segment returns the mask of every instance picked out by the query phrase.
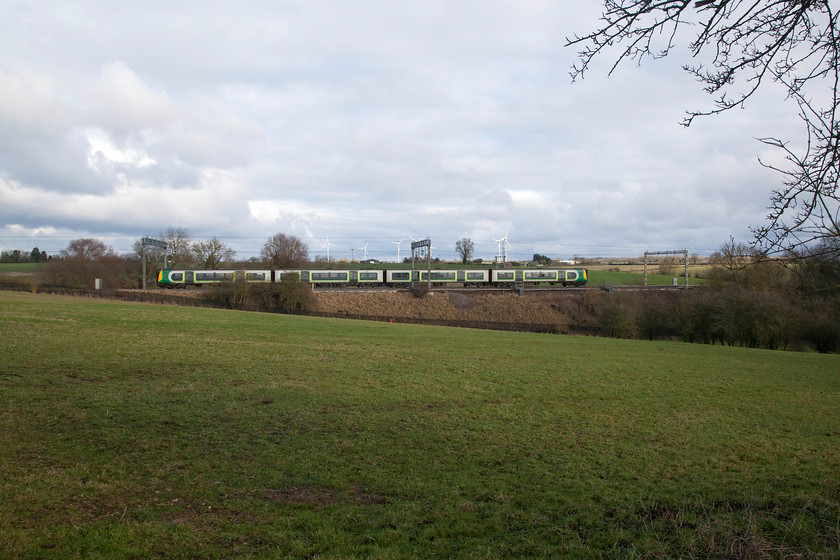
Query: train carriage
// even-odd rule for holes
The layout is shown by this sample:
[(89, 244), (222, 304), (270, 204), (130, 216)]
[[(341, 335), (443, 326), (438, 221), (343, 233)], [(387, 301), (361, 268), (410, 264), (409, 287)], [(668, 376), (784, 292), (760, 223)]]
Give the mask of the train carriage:
[(588, 274), (585, 268), (579, 269), (564, 269), (563, 285), (584, 286), (588, 281)]
[(390, 286), (404, 286), (409, 285), (412, 281), (412, 270), (392, 270), (390, 269), (385, 271), (385, 283)]
[(270, 270), (236, 270), (234, 279), (239, 279), (244, 273), (244, 279), (249, 282), (256, 282), (269, 283), (273, 281)]
[(487, 285), (490, 281), (490, 270), (464, 270), (458, 272), (463, 273), (463, 277), (461, 281), (463, 281), (465, 286), (478, 286)]
[(300, 280), (305, 283), (317, 285), (336, 286), (347, 285), (350, 281), (349, 270), (302, 270), (300, 273)]
[(353, 274), (355, 274), (355, 281), (359, 286), (376, 285), (380, 285), (384, 282), (384, 270), (355, 270), (351, 272), (351, 279)]
[(440, 286), (444, 285), (453, 284), (458, 282), (458, 271), (454, 270), (419, 270), (419, 279), (421, 283), (426, 283), (430, 282), (434, 285)]
[(516, 281), (516, 271), (513, 269), (506, 269), (502, 270), (491, 270), (491, 283), (495, 285), (513, 285)]
[(186, 285), (186, 270), (175, 270), (163, 269), (158, 272), (157, 281), (158, 285), (162, 287), (182, 287)]
[(224, 282), (231, 282), (243, 278), (248, 282), (263, 282), (268, 283), (273, 281), (271, 271), (267, 270), (175, 270), (163, 269), (158, 274), (157, 283), (163, 287), (176, 287), (197, 286), (209, 284), (218, 284)]
[(564, 286), (580, 286), (585, 285), (588, 280), (586, 269), (500, 269), (498, 270), (492, 270), (490, 282), (495, 285), (502, 286), (513, 286), (518, 283), (525, 284), (535, 284), (546, 283), (552, 285), (560, 284)]
[(566, 285), (583, 286), (588, 280), (586, 268), (572, 269), (434, 269), (430, 271), (421, 269), (382, 270), (362, 269), (272, 270), (210, 270), (164, 269), (158, 273), (158, 286), (163, 287), (181, 287), (211, 285), (243, 279), (248, 282), (275, 283), (293, 275), (302, 282), (316, 286), (338, 287), (345, 286), (378, 286), (407, 287), (414, 283), (430, 283), (435, 286), (456, 286), (477, 287), (484, 286), (511, 287), (528, 284)]
[[(380, 270), (309, 270), (293, 271), (298, 273), (302, 282), (317, 285), (323, 285), (337, 287), (344, 285), (359, 286), (369, 286), (380, 285), (383, 283), (384, 271)], [(290, 272), (291, 271), (275, 271), (281, 274)]]

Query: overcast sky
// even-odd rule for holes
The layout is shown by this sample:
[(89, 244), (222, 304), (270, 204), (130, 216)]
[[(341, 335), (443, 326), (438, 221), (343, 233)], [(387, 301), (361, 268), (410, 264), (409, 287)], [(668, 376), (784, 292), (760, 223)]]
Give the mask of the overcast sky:
[(572, 83), (569, 72), (577, 54), (565, 38), (595, 28), (601, 3), (546, 0), (477, 0), (409, 2), (374, 0), (145, 2), (4, 0), (0, 25), (0, 249), (59, 251), (77, 237), (97, 237), (124, 253), (142, 236), (155, 236), (170, 226), (188, 229), (194, 240), (216, 237), (236, 249), (242, 260), (257, 255), (268, 237), (279, 232), (304, 239), (313, 257), (324, 253), (327, 235), (332, 258), (368, 257), (394, 261), (399, 240), (401, 257), (409, 253), (411, 238), (431, 237), (435, 255), (453, 259), (456, 240), (466, 236), (475, 242), (476, 256), (491, 260), (498, 252), (498, 239), (508, 233), (510, 258), (529, 258), (535, 253), (564, 258), (579, 255), (635, 256), (647, 251), (683, 249), (707, 255), (729, 239), (750, 241), (749, 227), (763, 224), (770, 191), (779, 184), (780, 176), (761, 167), (756, 157), (773, 158), (755, 138), (767, 136), (793, 137), (798, 127), (795, 108), (770, 90), (742, 110), (700, 120), (687, 129), (679, 125), (686, 110), (709, 108), (711, 101), (675, 58), (623, 66), (608, 77), (612, 59), (602, 58), (581, 82)]

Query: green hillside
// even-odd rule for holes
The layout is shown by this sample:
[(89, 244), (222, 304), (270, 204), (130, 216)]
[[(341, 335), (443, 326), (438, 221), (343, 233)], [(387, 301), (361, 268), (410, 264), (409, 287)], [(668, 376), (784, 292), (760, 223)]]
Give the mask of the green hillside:
[(754, 350), (730, 347), (514, 333), (286, 316), (0, 292), (0, 404), (0, 556), (7, 558), (325, 558), (792, 557), (840, 557), (840, 417), (837, 413), (840, 356)]

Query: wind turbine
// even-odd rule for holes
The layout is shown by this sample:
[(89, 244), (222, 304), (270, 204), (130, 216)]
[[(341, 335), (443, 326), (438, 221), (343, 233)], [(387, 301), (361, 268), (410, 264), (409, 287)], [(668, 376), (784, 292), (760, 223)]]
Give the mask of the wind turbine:
[(404, 239), (404, 238), (397, 242), (393, 242), (393, 240), (391, 243), (396, 245), (397, 247), (397, 261), (399, 264), (400, 260), (400, 245)]
[(363, 250), (364, 254), (364, 259), (362, 260), (367, 260), (367, 249), (369, 242), (365, 242), (367, 243), (362, 247), (358, 249), (361, 250)]
[(505, 234), (502, 238), (494, 240), (499, 244), (499, 257), (498, 255), (499, 262), (506, 263), (506, 250), (508, 247), (512, 247), (508, 241), (508, 234), (509, 230), (507, 230)]
[(506, 231), (506, 233), (503, 239), (504, 241), (504, 245), (502, 246), (503, 258), (503, 262), (506, 262), (507, 252), (507, 248), (512, 248), (512, 245), (509, 243), (508, 238), (508, 231)]
[(327, 251), (327, 261), (329, 264), (330, 260), (330, 246), (334, 246), (334, 244), (330, 243), (327, 234), (325, 244), (321, 247), (322, 249), (326, 247)]

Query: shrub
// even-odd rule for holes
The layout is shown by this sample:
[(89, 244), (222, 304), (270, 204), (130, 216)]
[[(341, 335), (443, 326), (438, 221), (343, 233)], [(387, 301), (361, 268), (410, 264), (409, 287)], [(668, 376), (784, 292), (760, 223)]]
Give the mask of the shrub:
[(254, 311), (290, 313), (303, 313), (311, 310), (314, 306), (314, 297), (310, 285), (300, 282), (298, 278), (286, 276), (279, 283), (249, 283), (242, 280), (220, 284), (216, 286), (206, 294), (204, 299), (214, 305), (227, 308)]
[(669, 338), (678, 334), (676, 327), (675, 303), (669, 298), (655, 297), (646, 297), (638, 303), (642, 304), (640, 311), (637, 314), (637, 327), (639, 335), (650, 340)]
[(822, 316), (810, 317), (806, 322), (802, 330), (802, 338), (810, 343), (817, 352), (824, 353), (834, 353), (840, 351), (840, 321), (836, 317)]
[(94, 289), (94, 279), (102, 279), (105, 289), (139, 288), (141, 280), (141, 266), (139, 260), (108, 254), (93, 260), (87, 259), (77, 256), (52, 259), (43, 265), (43, 283), (52, 286), (60, 286), (74, 289), (89, 290)]
[(262, 299), (267, 305), (269, 311), (278, 311), (284, 313), (304, 313), (310, 311), (314, 306), (314, 295), (311, 286), (301, 282), (295, 277), (285, 276), (281, 282), (273, 284), (261, 284)]
[(715, 315), (715, 293), (703, 291), (705, 292), (692, 292), (683, 296), (674, 304), (674, 321), (675, 329), (684, 342), (690, 342), (712, 344), (718, 341), (723, 342), (722, 331), (716, 326)]
[(427, 283), (419, 283), (411, 286), (410, 291), (416, 298), (421, 299), (425, 298), (428, 294), (430, 290), (429, 289)]
[(715, 308), (715, 324), (727, 344), (745, 346), (753, 348), (763, 348), (774, 349), (786, 346), (795, 327), (794, 314), (791, 305), (779, 294), (768, 292), (753, 292), (728, 290), (721, 292)]
[(616, 338), (633, 338), (637, 335), (636, 320), (637, 313), (631, 304), (629, 298), (617, 296), (605, 297), (600, 302), (600, 307), (597, 312), (597, 316), (604, 335)]

